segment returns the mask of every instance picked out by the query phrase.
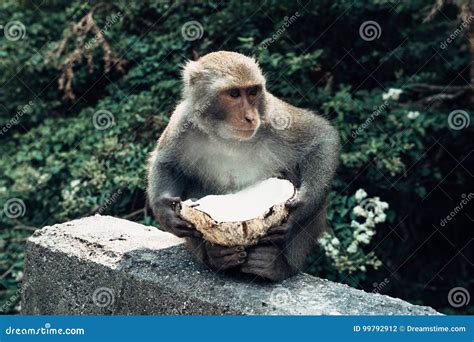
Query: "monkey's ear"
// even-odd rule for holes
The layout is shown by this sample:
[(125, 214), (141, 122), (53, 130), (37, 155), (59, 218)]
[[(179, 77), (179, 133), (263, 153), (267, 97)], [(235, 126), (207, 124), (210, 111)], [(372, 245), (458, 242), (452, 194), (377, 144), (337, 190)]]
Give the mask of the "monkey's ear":
[(193, 86), (203, 74), (203, 69), (204, 69), (202, 65), (199, 61), (189, 61), (184, 65), (183, 70), (183, 80), (185, 84), (185, 86)]

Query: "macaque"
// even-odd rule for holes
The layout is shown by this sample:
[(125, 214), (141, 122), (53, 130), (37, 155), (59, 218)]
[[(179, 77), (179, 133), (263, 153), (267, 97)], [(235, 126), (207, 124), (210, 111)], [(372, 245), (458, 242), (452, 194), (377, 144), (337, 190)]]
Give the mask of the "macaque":
[[(219, 51), (205, 55), (196, 61), (190, 61), (184, 66), (183, 75), (184, 87), (181, 101), (175, 109), (150, 158), (148, 178), (148, 199), (153, 212), (163, 229), (185, 239), (189, 248), (200, 261), (219, 271), (234, 270), (274, 281), (280, 281), (302, 270), (306, 259), (326, 225), (326, 202), (331, 180), (337, 167), (339, 150), (339, 135), (335, 128), (324, 118), (308, 110), (297, 108), (273, 96), (266, 88), (266, 80), (260, 68), (254, 59), (235, 52)], [(191, 223), (186, 221), (179, 216), (177, 208), (182, 200), (206, 196), (232, 193), (271, 177), (289, 179), (297, 189), (297, 196), (287, 204), (289, 216), (281, 225), (270, 228), (265, 236), (261, 237), (256, 245), (228, 247), (207, 242)]]

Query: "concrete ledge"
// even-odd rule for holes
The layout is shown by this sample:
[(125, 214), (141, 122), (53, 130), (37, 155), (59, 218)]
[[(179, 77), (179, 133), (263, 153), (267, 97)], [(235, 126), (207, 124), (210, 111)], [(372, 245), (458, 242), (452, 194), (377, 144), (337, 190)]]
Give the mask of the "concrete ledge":
[(238, 279), (216, 274), (204, 266), (194, 263), (191, 256), (182, 244), (182, 240), (155, 228), (112, 217), (99, 215), (61, 224), (46, 227), (36, 232), (27, 242), (24, 285), (22, 292), (22, 314), (61, 315), (106, 314), (120, 315), (141, 314), (210, 314), (214, 315), (237, 314), (320, 315), (437, 315), (436, 311), (428, 307), (415, 306), (401, 300), (382, 295), (369, 293), (305, 274), (301, 274), (279, 284), (250, 282), (254, 278)]

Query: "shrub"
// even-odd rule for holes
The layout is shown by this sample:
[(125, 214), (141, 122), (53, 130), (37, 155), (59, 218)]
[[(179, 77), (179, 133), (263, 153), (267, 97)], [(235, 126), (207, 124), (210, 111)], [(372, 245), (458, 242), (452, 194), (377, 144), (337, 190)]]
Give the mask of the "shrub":
[[(0, 215), (0, 302), (5, 310), (18, 310), (18, 285), (22, 279), (24, 241), (33, 229), (98, 212), (133, 219), (146, 224), (156, 224), (147, 208), (144, 192), (146, 159), (180, 96), (180, 66), (184, 61), (217, 49), (232, 50), (255, 55), (268, 76), (268, 90), (292, 104), (317, 110), (336, 124), (342, 138), (341, 164), (330, 196), (328, 220), (331, 228), (309, 260), (308, 269), (311, 273), (370, 290), (373, 284), (386, 278), (390, 281), (384, 292), (418, 303), (428, 304), (447, 311), (446, 294), (454, 286), (469, 286), (470, 276), (466, 258), (472, 257), (472, 250), (456, 254), (465, 244), (468, 221), (460, 215), (448, 231), (439, 232), (439, 219), (449, 213), (459, 200), (470, 178), (463, 163), (470, 153), (468, 128), (463, 130), (449, 129), (448, 114), (454, 109), (466, 109), (466, 103), (459, 101), (435, 108), (419, 106), (407, 87), (412, 83), (463, 84), (468, 75), (469, 56), (463, 39), (455, 39), (448, 48), (435, 53), (434, 49), (449, 36), (457, 14), (455, 7), (445, 7), (446, 16), (439, 16), (429, 23), (422, 22), (429, 9), (422, 0), (399, 4), (388, 1), (373, 0), (364, 5), (343, 0), (310, 2), (303, 7), (296, 1), (271, 1), (261, 4), (233, 1), (190, 5), (186, 2), (131, 2), (125, 5), (95, 5), (77, 0), (67, 2), (47, 1), (39, 11), (27, 1), (6, 0), (0, 6), (0, 23), (19, 21), (25, 26), (26, 36), (16, 41), (0, 38), (0, 126), (1, 154), (0, 205), (16, 202), (14, 213)], [(359, 26), (370, 18), (381, 25), (381, 37), (371, 41), (360, 39)], [(97, 29), (78, 33), (73, 25), (92, 12), (97, 28), (107, 27), (97, 45)], [(202, 27), (202, 39), (183, 39), (182, 25), (196, 19)], [(360, 188), (367, 192), (366, 207), (361, 206)], [(443, 280), (435, 276), (440, 272), (456, 276)], [(110, 18), (118, 16), (119, 20), (110, 25)], [(57, 83), (58, 77), (64, 83), (61, 90)]]

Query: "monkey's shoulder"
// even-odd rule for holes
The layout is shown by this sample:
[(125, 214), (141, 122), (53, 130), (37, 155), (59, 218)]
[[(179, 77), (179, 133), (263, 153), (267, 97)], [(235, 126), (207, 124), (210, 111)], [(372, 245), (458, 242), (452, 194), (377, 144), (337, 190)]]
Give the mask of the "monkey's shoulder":
[(331, 126), (328, 120), (313, 111), (307, 109), (296, 107), (270, 94), (269, 95), (267, 101), (267, 125), (279, 138), (288, 142), (289, 143), (298, 143), (305, 140), (308, 143), (316, 138), (321, 131), (327, 127)]

